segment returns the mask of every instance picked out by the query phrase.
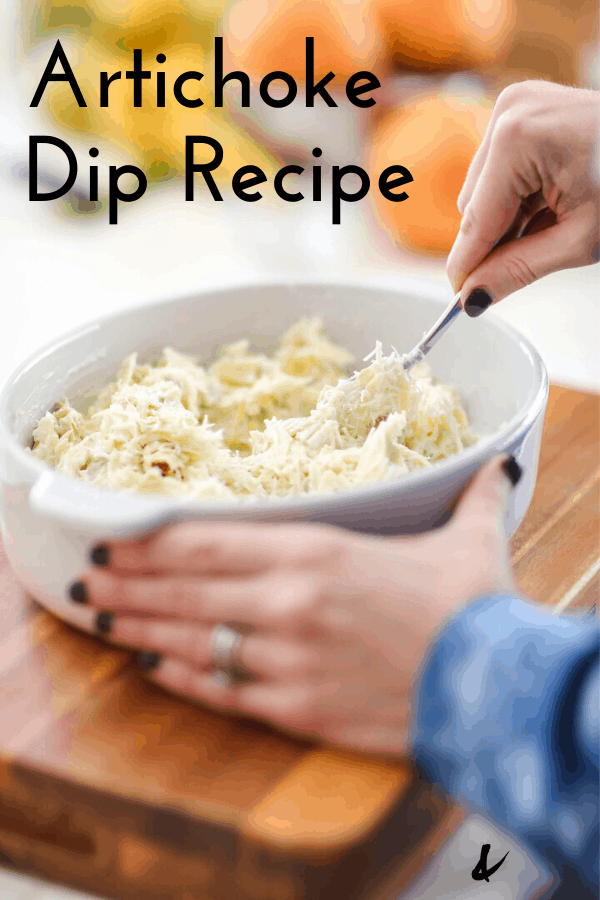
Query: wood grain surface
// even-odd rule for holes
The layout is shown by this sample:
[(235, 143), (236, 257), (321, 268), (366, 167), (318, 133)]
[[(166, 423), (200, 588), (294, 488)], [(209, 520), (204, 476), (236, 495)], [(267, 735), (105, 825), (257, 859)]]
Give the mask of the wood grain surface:
[[(221, 715), (170, 696), (144, 679), (131, 663), (131, 655), (71, 628), (37, 606), (19, 587), (0, 549), (0, 863), (117, 900), (307, 900), (326, 896), (355, 900), (376, 900), (407, 885), (458, 826), (463, 814), (417, 777), (409, 763), (389, 762), (324, 748), (279, 733), (261, 724)], [(598, 598), (598, 549), (599, 397), (552, 386), (544, 434), (537, 485), (530, 510), (511, 546), (519, 588), (556, 609), (590, 609)]]
[(551, 385), (541, 450), (537, 484), (528, 514), (511, 543), (512, 558), (518, 585), (523, 592), (558, 609), (591, 608), (598, 598), (599, 542), (599, 518), (598, 497), (600, 466), (599, 446), (600, 430), (600, 397), (596, 394), (579, 392)]

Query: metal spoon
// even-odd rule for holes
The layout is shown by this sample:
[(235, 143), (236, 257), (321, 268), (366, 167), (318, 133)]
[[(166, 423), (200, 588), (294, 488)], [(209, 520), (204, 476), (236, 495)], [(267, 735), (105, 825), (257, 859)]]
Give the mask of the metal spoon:
[[(421, 340), (409, 353), (402, 355), (402, 360), (405, 370), (409, 370), (422, 359), (445, 333), (462, 310), (459, 293), (454, 298), (430, 330), (426, 332)], [(493, 246), (493, 250), (511, 241), (516, 240), (523, 236), (546, 215), (548, 209), (545, 204), (542, 192), (538, 191), (525, 199), (521, 206), (514, 222), (508, 230)]]

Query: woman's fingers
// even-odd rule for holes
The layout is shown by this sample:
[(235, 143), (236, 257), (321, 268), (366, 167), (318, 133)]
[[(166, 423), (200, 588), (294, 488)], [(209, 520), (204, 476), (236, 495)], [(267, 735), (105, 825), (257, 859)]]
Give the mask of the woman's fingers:
[(157, 571), (189, 572), (204, 575), (219, 575), (228, 574), (249, 575), (259, 573), (276, 566), (287, 566), (303, 558), (322, 559), (335, 548), (336, 530), (320, 525), (270, 525), (226, 523), (190, 522), (168, 528), (151, 540), (103, 545), (101, 555), (92, 550), (92, 562), (97, 555), (102, 557), (101, 566), (113, 568), (124, 574)]
[[(133, 618), (125, 616), (116, 616), (110, 631), (110, 639), (118, 643), (155, 652), (166, 658), (176, 658), (202, 670), (211, 669), (213, 661), (213, 634), (215, 626), (168, 619)], [(253, 676), (277, 681), (293, 679), (302, 680), (315, 672), (320, 663), (320, 655), (315, 649), (292, 639), (271, 634), (251, 633), (244, 635), (235, 652), (235, 663)]]
[(321, 586), (318, 577), (314, 574), (282, 570), (255, 578), (240, 579), (199, 579), (189, 575), (146, 578), (122, 578), (107, 571), (88, 570), (81, 577), (87, 601), (92, 607), (119, 612), (129, 612), (144, 616), (179, 618), (184, 620), (212, 622), (237, 621), (269, 630), (293, 630), (305, 620), (317, 602)]
[(362, 708), (356, 699), (362, 697), (359, 686), (351, 682), (346, 688), (335, 681), (316, 683), (292, 681), (278, 684), (271, 682), (254, 683), (233, 687), (214, 675), (201, 672), (179, 659), (165, 659), (148, 676), (156, 683), (170, 691), (213, 707), (266, 721), (299, 736), (324, 739), (353, 749), (395, 755), (406, 750), (410, 707), (408, 702), (400, 703), (400, 713), (394, 704), (393, 715), (386, 715), (382, 722), (378, 721), (377, 712)]
[(317, 685), (289, 683), (280, 684), (262, 683), (246, 684), (232, 688), (215, 675), (198, 671), (196, 667), (180, 659), (165, 658), (150, 676), (152, 680), (172, 692), (213, 706), (221, 710), (225, 709), (265, 719), (298, 731), (308, 727), (314, 718), (319, 690)]
[[(517, 106), (525, 104), (529, 107), (534, 99), (556, 91), (557, 85), (549, 85), (545, 82), (531, 82), (517, 83), (509, 86), (502, 91), (496, 102), (482, 142), (473, 159), (457, 201), (458, 210), (462, 215), (471, 199), (485, 165), (494, 133), (499, 119), (503, 114)], [(501, 237), (500, 233), (497, 238)]]
[(462, 497), (450, 527), (473, 527), (474, 523), (478, 523), (480, 527), (490, 523), (495, 529), (499, 523), (503, 523), (512, 485), (520, 476), (520, 468), (515, 461), (510, 462), (504, 457), (495, 457), (483, 466), (473, 478)]
[(470, 592), (510, 586), (511, 580), (505, 520), (509, 497), (513, 487), (521, 477), (522, 472), (514, 458), (496, 457), (487, 463), (475, 476), (461, 499), (459, 506), (450, 526), (459, 538), (457, 553), (465, 552), (464, 564), (471, 567), (470, 574), (472, 581)]
[(597, 261), (598, 235), (597, 211), (591, 201), (589, 206), (580, 208), (569, 217), (540, 231), (536, 231), (495, 250), (472, 271), (462, 285), (461, 298), (466, 311), (471, 315), (477, 315), (487, 307), (476, 306), (471, 312), (469, 308), (469, 298), (474, 292), (484, 290), (491, 299), (490, 305), (546, 275), (563, 269), (587, 265)]
[(471, 200), (474, 191), (486, 164), (498, 119), (506, 108), (507, 104), (502, 93), (495, 105), (482, 142), (471, 163), (457, 201), (458, 210), (463, 216), (467, 206)]
[(521, 204), (525, 198), (537, 192), (542, 187), (535, 166), (529, 164), (526, 153), (519, 154), (519, 166), (527, 171), (516, 171), (515, 161), (517, 137), (511, 137), (511, 131), (516, 131), (520, 126), (516, 110), (510, 116), (508, 112), (499, 118), (490, 140), (489, 151), (468, 203), (464, 210), (459, 233), (448, 258), (447, 273), (456, 292), (461, 291), (461, 299), (466, 299), (462, 288), (466, 278), (488, 255), (496, 243), (508, 230), (518, 215)]
[[(479, 315), (494, 302), (549, 273), (566, 268), (589, 264), (598, 260), (598, 175), (589, 164), (590, 151), (597, 136), (599, 109), (596, 96), (591, 92), (540, 82), (526, 82), (508, 87), (499, 97), (482, 145), (474, 159), (459, 198), (459, 208), (463, 216), (460, 231), (448, 259), (447, 273), (466, 311), (473, 316)], [(520, 202), (530, 195), (538, 195), (551, 212), (525, 232), (529, 236), (493, 250), (517, 215)]]
[[(446, 564), (443, 581), (444, 596), (453, 596), (459, 598), (447, 610), (451, 612), (467, 599), (481, 593), (510, 588), (512, 583), (506, 528), (506, 511), (512, 486), (520, 479), (521, 471), (515, 460), (497, 457), (490, 461), (475, 475), (461, 499), (457, 511), (447, 527), (447, 535), (451, 560)], [(434, 610), (441, 605), (437, 601)]]
[(457, 205), (459, 212), (463, 215), (467, 206), (471, 199), (473, 192), (478, 181), (487, 159), (493, 131), (493, 118), (492, 118), (485, 133), (483, 141), (476, 153), (471, 163), (464, 183), (457, 200)]

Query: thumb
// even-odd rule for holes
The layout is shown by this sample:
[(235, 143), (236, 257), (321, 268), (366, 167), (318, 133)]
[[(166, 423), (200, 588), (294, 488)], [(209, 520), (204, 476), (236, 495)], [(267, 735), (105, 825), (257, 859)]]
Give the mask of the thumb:
[(472, 479), (461, 499), (453, 519), (453, 524), (471, 529), (478, 526), (483, 531), (494, 531), (501, 539), (506, 540), (504, 521), (509, 499), (512, 489), (518, 482), (523, 472), (514, 457), (498, 456), (486, 463)]
[(589, 203), (579, 208), (575, 214), (545, 229), (513, 241), (491, 252), (467, 277), (461, 289), (461, 303), (468, 315), (474, 317), (480, 315), (492, 304), (546, 275), (562, 269), (590, 264), (595, 260), (594, 252), (598, 241), (593, 204)]
[(513, 457), (502, 456), (491, 459), (474, 477), (463, 496), (451, 525), (458, 543), (457, 554), (463, 558), (469, 570), (472, 594), (492, 590), (509, 589), (513, 584), (505, 522), (505, 515), (511, 490), (521, 477), (521, 468)]

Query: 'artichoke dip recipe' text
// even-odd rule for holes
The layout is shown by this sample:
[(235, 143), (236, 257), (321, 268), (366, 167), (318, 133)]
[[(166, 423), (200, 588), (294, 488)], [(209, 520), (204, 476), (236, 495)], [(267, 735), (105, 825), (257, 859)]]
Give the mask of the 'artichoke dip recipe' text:
[[(63, 140), (49, 135), (31, 135), (29, 141), (29, 201), (47, 201), (57, 199), (72, 189), (78, 174), (79, 166), (74, 150)], [(152, 79), (152, 72), (144, 68), (142, 49), (133, 49), (133, 69), (124, 72), (126, 85), (121, 85), (123, 72), (99, 72), (98, 90), (100, 107), (108, 107), (111, 94), (120, 89), (129, 89), (133, 107), (154, 104), (155, 108), (165, 108), (167, 92), (164, 71), (156, 72), (156, 85), (145, 84)], [(224, 148), (213, 136), (196, 134), (185, 136), (185, 200), (194, 201), (194, 173), (202, 176), (209, 194), (215, 202), (224, 200), (212, 174), (223, 162)], [(331, 198), (332, 224), (341, 224), (341, 202), (356, 202), (364, 198), (371, 188), (371, 178), (360, 165), (331, 166)], [(147, 187), (147, 176), (136, 165), (109, 166), (109, 223), (118, 224), (118, 202), (132, 202), (143, 196)], [(87, 103), (61, 44), (57, 41), (32, 99), (31, 106), (39, 106), (49, 82), (67, 81), (79, 107), (86, 107)], [(38, 157), (40, 145), (54, 145), (63, 152), (69, 164), (69, 173), (64, 183), (53, 191), (40, 192), (38, 184)], [(223, 107), (225, 85), (232, 80), (239, 83), (242, 108), (251, 106), (251, 84), (248, 74), (238, 70), (223, 74), (223, 38), (216, 37), (214, 49), (214, 107)], [(258, 85), (261, 101), (273, 108), (287, 107), (296, 100), (298, 89), (295, 79), (285, 71), (277, 70), (265, 76)], [(306, 37), (305, 107), (314, 107), (316, 97), (329, 108), (339, 105), (326, 88), (336, 75), (332, 72), (315, 81), (315, 59), (314, 38)], [(236, 170), (231, 180), (231, 188), (237, 198), (248, 203), (259, 201), (264, 196), (253, 188), (268, 181), (266, 174), (258, 165), (245, 165)], [(384, 167), (378, 178), (378, 191), (386, 200), (396, 203), (409, 199), (402, 187), (414, 181), (410, 171), (401, 164)], [(376, 104), (370, 93), (381, 86), (377, 77), (369, 71), (358, 71), (346, 80), (345, 97), (355, 107), (368, 108)], [(273, 180), (273, 188), (278, 198), (291, 204), (305, 200), (306, 179), (301, 180), (300, 191), (289, 184), (291, 178), (303, 176), (306, 169), (297, 165), (286, 165), (278, 171)], [(188, 108), (201, 110), (205, 102), (201, 96), (189, 96), (189, 83), (196, 85), (205, 77), (201, 71), (185, 71), (175, 79), (170, 100)], [(311, 200), (319, 202), (322, 198), (322, 166), (314, 165), (310, 177)], [(89, 200), (98, 201), (98, 165), (89, 165)], [(133, 190), (126, 191), (119, 187), (119, 178), (127, 175), (136, 177), (138, 183)], [(200, 162), (195, 155), (203, 146), (208, 149), (208, 158)], [(272, 88), (274, 82), (285, 85), (285, 95)], [(167, 60), (165, 54), (159, 53), (155, 60), (162, 66)], [(94, 159), (99, 156), (98, 147), (91, 147), (88, 154)], [(342, 183), (347, 176), (354, 177), (354, 184)], [(317, 146), (312, 155), (318, 159), (322, 152)]]

